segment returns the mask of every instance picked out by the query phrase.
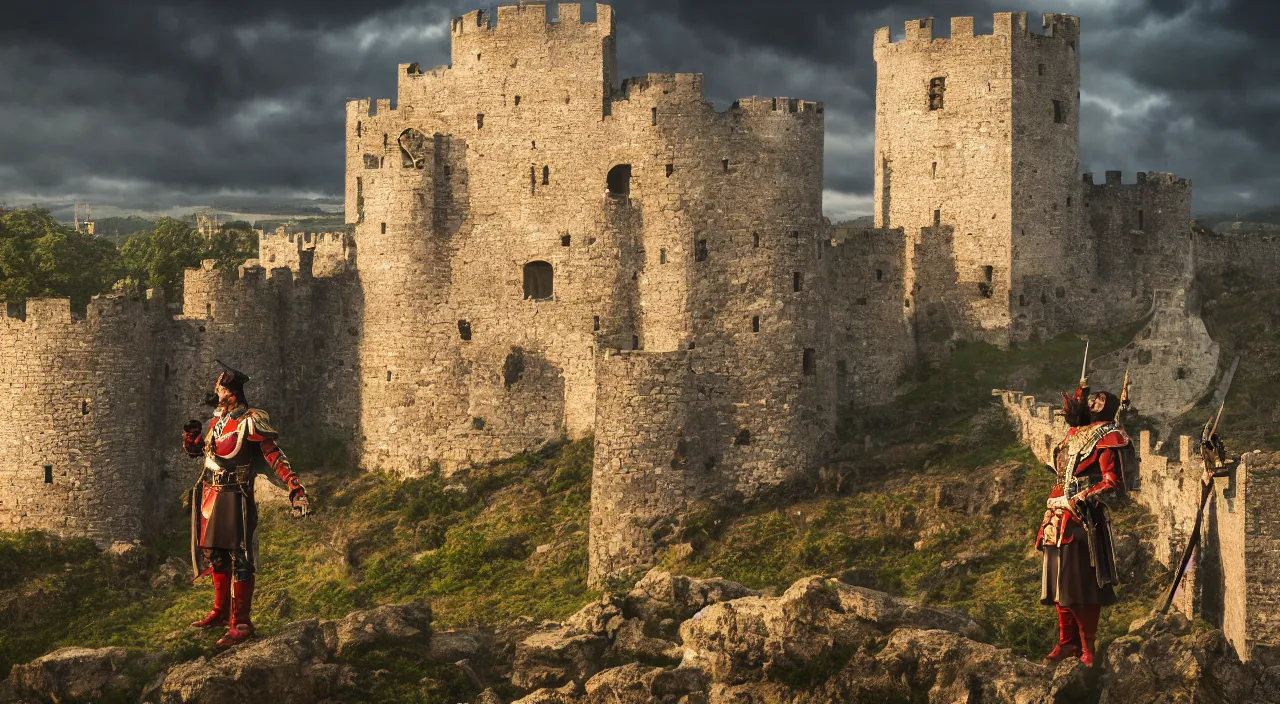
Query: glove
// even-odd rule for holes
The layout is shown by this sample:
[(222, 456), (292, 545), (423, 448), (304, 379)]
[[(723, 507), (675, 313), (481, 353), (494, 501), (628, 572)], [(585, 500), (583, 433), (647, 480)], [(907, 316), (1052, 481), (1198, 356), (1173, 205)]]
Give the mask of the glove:
[(198, 441), (202, 427), (202, 423), (200, 421), (192, 419), (187, 421), (184, 425), (183, 430), (185, 438), (193, 443)]
[(293, 513), (296, 518), (302, 518), (311, 515), (312, 511), (310, 504), (305, 492), (302, 488), (297, 488), (290, 496), (290, 501)]
[(1071, 505), (1069, 497), (1064, 496), (1060, 496), (1049, 498), (1046, 504), (1048, 509), (1063, 509), (1065, 510), (1070, 509)]

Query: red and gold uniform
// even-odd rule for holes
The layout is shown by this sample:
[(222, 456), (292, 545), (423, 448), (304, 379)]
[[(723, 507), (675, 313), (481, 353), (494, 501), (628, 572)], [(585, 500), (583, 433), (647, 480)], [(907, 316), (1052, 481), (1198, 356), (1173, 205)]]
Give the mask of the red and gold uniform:
[(1059, 626), (1059, 643), (1047, 658), (1052, 661), (1078, 655), (1087, 666), (1093, 663), (1095, 638), (1101, 607), (1115, 603), (1114, 585), (1118, 583), (1108, 509), (1101, 499), (1105, 494), (1124, 487), (1126, 450), (1131, 447), (1130, 438), (1114, 423), (1119, 401), (1114, 395), (1104, 393), (1093, 396), (1100, 409), (1091, 413), (1086, 406), (1091, 400), (1083, 388), (1074, 399), (1068, 399), (1067, 417), (1073, 426), (1055, 450), (1053, 470), (1057, 479), (1035, 541), (1043, 556), (1041, 603), (1056, 606)]
[(217, 382), (221, 400), (213, 418), (204, 424), (191, 420), (184, 431), (183, 446), (189, 457), (203, 457), (203, 469), (193, 491), (191, 522), (192, 562), (197, 578), (211, 573), (215, 591), (213, 610), (203, 619), (192, 624), (200, 628), (228, 625), (228, 634), (217, 643), (221, 648), (236, 644), (254, 635), (250, 617), (257, 552), (258, 509), (254, 494), (255, 475), (264, 473), (272, 483), (287, 489), (296, 514), (307, 515), (310, 510), (306, 494), (287, 458), (276, 444), (277, 432), (271, 427), (267, 413), (247, 406), (242, 388), (248, 377), (228, 367)]

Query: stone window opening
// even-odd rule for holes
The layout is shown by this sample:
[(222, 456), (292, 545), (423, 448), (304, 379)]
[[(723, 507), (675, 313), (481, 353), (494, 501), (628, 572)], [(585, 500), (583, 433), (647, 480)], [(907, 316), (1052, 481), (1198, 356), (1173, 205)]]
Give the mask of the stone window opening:
[(385, 148), (388, 146), (389, 142), (389, 137), (388, 133), (384, 133), (383, 138), (383, 147)]
[(1042, 63), (1038, 65), (1038, 75), (1042, 75), (1041, 76), (1045, 75), (1046, 65)]
[(944, 104), (945, 82), (945, 77), (935, 77), (930, 79), (928, 96), (929, 100), (929, 110), (933, 111), (943, 109)]
[(1138, 211), (1138, 219), (1137, 217), (1138, 225), (1138, 229), (1140, 230), (1144, 229), (1144, 212), (1141, 208)]
[(691, 340), (688, 343), (688, 349), (691, 350), (695, 349), (695, 341)]
[(593, 316), (593, 331), (599, 332), (601, 325), (600, 318), (597, 314), (597, 316)]
[(860, 297), (855, 300), (855, 304), (858, 305), (863, 306), (867, 305), (867, 298), (863, 297)]
[(53, 465), (43, 465), (44, 479), (44, 484), (53, 484)]
[(521, 96), (517, 95), (515, 96), (514, 97), (514, 104), (515, 106), (519, 106), (521, 101)]
[(759, 316), (753, 316), (751, 320), (751, 324), (752, 332), (757, 334), (760, 330), (760, 321)]
[(699, 262), (707, 260), (708, 254), (707, 240), (703, 239), (697, 241), (695, 248), (695, 261), (699, 261)]
[(725, 157), (722, 161), (722, 169), (724, 173), (729, 173), (729, 159)]
[(397, 142), (401, 152), (402, 166), (406, 168), (413, 167), (419, 169), (425, 168), (428, 151), (428, 141), (426, 136), (421, 132), (413, 128), (407, 128), (398, 137)]
[(472, 338), (472, 329), (468, 320), (458, 320), (457, 324), (460, 337), (461, 340), (466, 341), (470, 341)]
[(532, 261), (525, 264), (523, 268), (523, 288), (525, 300), (545, 301), (553, 299), (553, 292), (554, 274), (552, 265), (545, 261)]
[(1024, 294), (1019, 294), (1019, 307), (1026, 307), (1028, 304), (1026, 298)]
[(932, 162), (932, 171), (931, 176), (936, 179), (937, 166), (937, 162), (935, 161), (936, 162)]
[(802, 365), (803, 374), (807, 376), (812, 376), (816, 374), (816, 350), (813, 348), (803, 348)]
[(571, 244), (571, 235), (565, 234), (560, 237), (560, 243), (562, 247), (569, 247)]
[(651, 125), (656, 127), (657, 123), (657, 108), (652, 106), (651, 111)]
[(357, 137), (361, 137), (362, 135), (362, 122), (358, 120), (356, 127), (356, 133)]
[(1057, 100), (1053, 100), (1054, 123), (1060, 124), (1065, 123), (1065, 110), (1062, 101)]
[(935, 209), (933, 212), (933, 227), (937, 228), (941, 226), (940, 213), (940, 209)]
[(753, 247), (758, 248), (760, 244), (760, 238), (758, 233), (753, 233)]
[(801, 272), (793, 272), (793, 292), (800, 292), (802, 288), (802, 277)]
[(607, 175), (607, 187), (609, 195), (616, 197), (625, 197), (629, 196), (629, 192), (631, 176), (631, 164), (619, 164), (612, 167)]
[(525, 368), (525, 360), (523, 354), (523, 349), (519, 347), (514, 347), (505, 359), (503, 367), (503, 376), (504, 388), (509, 389), (522, 379)]
[(660, 248), (659, 257), (659, 263), (664, 265), (667, 261), (667, 252), (665, 248)]
[(1181, 367), (1177, 367), (1175, 371), (1175, 375), (1174, 376), (1175, 380), (1182, 380), (1187, 378), (1187, 370)]
[(1066, 205), (1068, 208), (1072, 206), (1072, 198), (1071, 196), (1067, 196), (1066, 201)]
[(880, 282), (883, 278), (883, 270), (879, 269), (876, 269), (875, 274), (876, 280)]
[(989, 283), (993, 281), (993, 266), (989, 265), (983, 266), (984, 277), (985, 281)]
[(169, 379), (171, 372), (169, 364), (165, 362), (163, 371), (164, 373), (164, 379), (167, 380)]
[(904, 308), (909, 308), (911, 307), (911, 303), (910, 299), (904, 299)]
[(364, 168), (369, 169), (378, 168), (379, 160), (377, 156), (372, 154), (364, 154), (363, 156)]
[(385, 156), (380, 156), (378, 159), (378, 168), (384, 168), (385, 166)]
[(473, 417), (471, 420), (471, 428), (478, 431), (484, 429), (486, 425), (485, 419), (478, 417)]
[(476, 129), (482, 129), (484, 125), (484, 114), (478, 113), (476, 116)]
[(800, 234), (798, 230), (793, 230), (790, 236), (794, 239), (798, 239), (799, 235)]
[(667, 163), (665, 167), (665, 171), (666, 177), (670, 178), (673, 174), (674, 167), (672, 163)]
[(212, 307), (211, 303), (206, 303), (206, 317), (212, 317)]
[(984, 298), (992, 298), (993, 294), (993, 288), (991, 284), (986, 282), (979, 282), (978, 287), (980, 295)]
[(391, 370), (387, 370), (386, 373), (386, 381), (388, 382), (392, 381), (392, 374)]
[(743, 428), (739, 430), (734, 439), (734, 446), (746, 446), (750, 444), (751, 438), (751, 434), (748, 428)]
[(82, 415), (89, 415), (89, 402), (86, 400), (81, 400), (81, 411)]
[(542, 185), (549, 185), (549, 166), (544, 165), (542, 171)]
[(632, 350), (640, 350), (640, 343), (638, 335), (632, 335)]
[(536, 174), (536, 166), (532, 165), (530, 167), (530, 190), (531, 194), (537, 193), (536, 192), (537, 179)]

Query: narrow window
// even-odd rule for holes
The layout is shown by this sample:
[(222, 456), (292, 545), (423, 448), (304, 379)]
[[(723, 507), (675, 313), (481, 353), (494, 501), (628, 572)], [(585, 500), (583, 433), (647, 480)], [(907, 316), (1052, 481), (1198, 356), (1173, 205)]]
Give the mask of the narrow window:
[(632, 340), (632, 350), (636, 350), (640, 349), (639, 339), (637, 335), (633, 335)]
[(553, 268), (550, 263), (543, 261), (533, 261), (523, 265), (523, 277), (524, 299), (548, 300), (553, 297)]
[(860, 297), (855, 300), (856, 305), (866, 305), (868, 300), (864, 297)]
[(562, 247), (569, 247), (571, 244), (571, 235), (566, 234), (561, 236), (560, 241)]
[(1045, 73), (1046, 65), (1042, 63), (1038, 65), (1038, 75), (1039, 75), (1043, 76)]
[(670, 178), (673, 174), (673, 163), (667, 163), (665, 169), (666, 177)]
[(722, 166), (723, 172), (728, 173), (729, 169), (729, 159), (725, 158), (726, 159), (722, 159)]
[(542, 185), (549, 185), (549, 166), (544, 165), (542, 172)]
[(389, 135), (386, 133), (384, 133), (383, 137), (383, 145), (385, 149), (388, 145), (389, 141)]
[(760, 244), (760, 238), (758, 233), (753, 233), (753, 247), (758, 248)]
[(515, 96), (514, 97), (514, 105), (519, 106), (521, 101), (521, 96), (517, 95)]
[(389, 382), (392, 380), (392, 373), (389, 369), (386, 372), (386, 381)]
[(600, 318), (597, 314), (597, 316), (593, 316), (593, 331), (600, 331)]
[(53, 483), (53, 465), (43, 465), (44, 477), (44, 483), (49, 484)]
[(1053, 100), (1054, 122), (1060, 124), (1065, 122), (1065, 110), (1062, 102), (1058, 100)]
[(465, 341), (470, 341), (472, 338), (472, 332), (470, 323), (466, 320), (460, 320), (457, 322), (460, 338)]
[(206, 303), (206, 317), (212, 317), (212, 307), (211, 303)]
[(876, 269), (875, 275), (877, 281), (881, 281), (883, 278), (883, 271), (880, 269)]
[(380, 225), (381, 234), (386, 234), (387, 228), (386, 222), (382, 222)]
[(695, 261), (705, 261), (708, 256), (707, 240), (697, 240), (695, 251)]
[(651, 125), (656, 126), (657, 122), (657, 108), (652, 106), (651, 111)]
[(739, 446), (745, 446), (750, 444), (751, 434), (747, 428), (742, 428), (735, 437), (734, 441), (734, 445)]
[(793, 239), (798, 238), (800, 233), (797, 229), (796, 231), (792, 231), (791, 236)]
[(910, 299), (904, 299), (904, 308), (910, 308), (911, 304)]
[(1140, 230), (1144, 229), (1144, 211), (1141, 209), (1139, 209), (1138, 214), (1138, 229)]
[(629, 186), (631, 178), (631, 166), (628, 164), (618, 164), (611, 168), (607, 175), (607, 186), (609, 194), (615, 196), (625, 196), (629, 195)]
[(797, 292), (801, 291), (801, 272), (793, 272), (793, 291)]
[(357, 137), (361, 137), (362, 135), (362, 124), (359, 120), (357, 123), (356, 129), (356, 133)]
[(1068, 208), (1072, 206), (1072, 198), (1071, 196), (1067, 196), (1066, 201), (1066, 205)]
[(667, 252), (665, 248), (660, 248), (660, 252), (659, 263), (664, 265), (667, 261)]
[(935, 162), (932, 162), (932, 172), (931, 176), (935, 178), (936, 178), (937, 164), (936, 160)]
[(1019, 294), (1019, 305), (1024, 308), (1027, 304), (1027, 302), (1024, 294)]
[(933, 227), (940, 227), (941, 222), (940, 221), (940, 210), (936, 208), (933, 212)]
[(804, 375), (812, 375), (816, 374), (816, 350), (813, 348), (805, 348), (803, 351), (803, 356), (802, 365)]
[(935, 77), (930, 79), (928, 96), (929, 98), (929, 107), (930, 111), (943, 109), (945, 88), (945, 77)]
[(983, 267), (985, 281), (989, 283), (993, 281), (993, 266), (988, 265)]
[(476, 125), (477, 129), (482, 129), (484, 125), (484, 114), (477, 114), (476, 119)]
[(164, 379), (167, 380), (169, 379), (171, 371), (168, 363), (164, 363)]
[(753, 316), (751, 320), (752, 333), (758, 333), (760, 330), (760, 323), (759, 316)]
[(443, 172), (445, 179), (451, 178), (451, 166), (446, 164), (443, 168)]
[(88, 415), (89, 411), (89, 405), (87, 400), (82, 400), (81, 407), (81, 411), (82, 415)]
[(530, 167), (530, 180), (531, 194), (536, 192), (537, 179), (536, 174), (536, 167), (532, 165)]

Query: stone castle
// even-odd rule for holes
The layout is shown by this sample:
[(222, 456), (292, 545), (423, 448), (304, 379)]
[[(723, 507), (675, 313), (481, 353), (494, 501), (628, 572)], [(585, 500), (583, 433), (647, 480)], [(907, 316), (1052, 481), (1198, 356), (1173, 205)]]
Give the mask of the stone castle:
[(287, 450), (322, 439), (343, 440), (364, 467), (410, 476), (491, 461), (562, 438), (595, 437), (589, 553), (592, 584), (652, 561), (693, 503), (739, 500), (799, 476), (819, 463), (833, 445), (837, 408), (885, 401), (918, 360), (936, 359), (961, 339), (1006, 344), (1143, 317), (1203, 267), (1230, 262), (1243, 246), (1280, 254), (1276, 241), (1190, 235), (1190, 183), (1167, 174), (1139, 174), (1136, 185), (1078, 175), (1079, 23), (1073, 16), (1045, 15), (1043, 33), (1029, 31), (1026, 13), (997, 13), (992, 35), (974, 35), (972, 18), (954, 18), (950, 39), (932, 38), (932, 20), (911, 20), (901, 41), (877, 31), (876, 228), (835, 228), (821, 216), (824, 105), (792, 98), (744, 98), (722, 112), (705, 100), (699, 74), (657, 74), (618, 80), (612, 8), (596, 4), (594, 21), (583, 21), (579, 5), (562, 3), (551, 20), (542, 4), (470, 13), (451, 21), (452, 65), (424, 71), (416, 64), (401, 64), (397, 100), (352, 100), (346, 107), (346, 216), (354, 234), (262, 235), (258, 258), (231, 272), (206, 265), (186, 272), (182, 302), (105, 296), (74, 312), (66, 300), (32, 300), (0, 320), (0, 396), (13, 411), (0, 420), (0, 530), (38, 528), (109, 541), (143, 536), (194, 471), (174, 440), (184, 419), (204, 413), (217, 357), (251, 373), (250, 401), (272, 412)]

